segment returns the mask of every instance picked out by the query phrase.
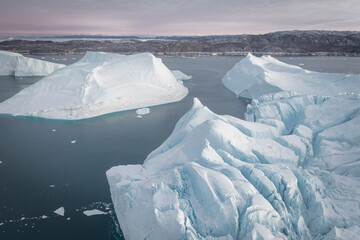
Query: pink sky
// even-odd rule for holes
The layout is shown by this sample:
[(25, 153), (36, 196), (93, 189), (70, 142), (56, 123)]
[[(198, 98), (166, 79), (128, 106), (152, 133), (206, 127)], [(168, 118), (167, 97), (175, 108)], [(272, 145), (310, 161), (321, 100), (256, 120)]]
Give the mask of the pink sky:
[(64, 0), (60, 1), (50, 0), (3, 0), (0, 9), (0, 33), (8, 33), (13, 34), (22, 33), (67, 34), (137, 35), (193, 35), (261, 33), (284, 30), (310, 30), (314, 29), (321, 30), (360, 30), (360, 5), (358, 0), (346, 0), (342, 1), (324, 0), (313, 1), (307, 0), (300, 1), (284, 0), (263, 1), (249, 0), (225, 0), (221, 1), (211, 0), (170, 0), (166, 1), (156, 0), (151, 1), (139, 0), (106, 0), (102, 1), (92, 0), (80, 0), (76, 1)]

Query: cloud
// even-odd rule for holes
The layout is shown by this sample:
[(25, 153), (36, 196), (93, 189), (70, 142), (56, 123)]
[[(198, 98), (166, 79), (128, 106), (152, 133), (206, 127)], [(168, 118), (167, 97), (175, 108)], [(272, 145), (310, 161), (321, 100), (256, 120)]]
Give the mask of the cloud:
[(154, 0), (150, 1), (140, 0), (79, 0), (75, 1), (65, 0), (60, 1), (56, 0), (4, 0), (0, 10), (0, 32), (19, 32), (24, 31), (45, 33), (50, 31), (54, 33), (83, 33), (106, 34), (139, 34), (162, 35), (225, 34), (260, 33), (282, 30), (305, 29), (359, 30), (360, 20), (357, 16), (360, 11), (360, 5), (357, 0), (346, 0), (342, 1), (328, 0), (305, 0), (301, 1), (285, 0), (225, 0), (221, 1), (215, 0)]

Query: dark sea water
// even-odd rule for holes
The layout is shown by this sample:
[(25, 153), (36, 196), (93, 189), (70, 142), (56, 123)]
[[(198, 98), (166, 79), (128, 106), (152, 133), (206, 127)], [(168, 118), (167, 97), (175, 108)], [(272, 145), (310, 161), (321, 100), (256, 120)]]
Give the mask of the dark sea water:
[[(178, 69), (189, 75), (194, 76), (192, 80), (186, 82), (185, 86), (189, 88), (189, 95), (180, 102), (150, 108), (152, 112), (138, 119), (135, 111), (116, 113), (80, 121), (63, 121), (0, 116), (0, 239), (122, 239), (122, 235), (114, 214), (108, 185), (105, 173), (111, 167), (122, 164), (140, 164), (152, 150), (156, 148), (169, 136), (180, 117), (190, 109), (193, 97), (198, 97), (202, 103), (218, 114), (227, 114), (242, 118), (246, 108), (246, 99), (239, 99), (222, 85), (221, 78), (241, 57), (219, 57), (209, 56), (196, 58), (164, 57), (163, 62), (171, 69)], [(285, 62), (298, 65), (311, 70), (330, 72), (360, 73), (360, 58), (334, 57), (290, 57), (280, 59)], [(0, 77), (0, 102), (42, 78), (36, 77), (28, 78)], [(82, 56), (32, 56), (37, 58), (66, 64), (70, 64)], [(106, 215), (86, 216), (82, 211), (98, 209), (107, 213)], [(52, 212), (60, 207), (66, 208), (64, 218)]]

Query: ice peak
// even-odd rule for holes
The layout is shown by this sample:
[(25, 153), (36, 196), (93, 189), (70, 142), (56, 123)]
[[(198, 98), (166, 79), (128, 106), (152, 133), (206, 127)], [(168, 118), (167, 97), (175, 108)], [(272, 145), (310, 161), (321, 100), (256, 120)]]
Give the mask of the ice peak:
[(204, 106), (203, 105), (198, 98), (195, 97), (193, 100), (193, 104), (192, 108), (194, 109), (203, 108)]
[(251, 52), (248, 52), (247, 56), (246, 54), (246, 58), (250, 58), (255, 57)]

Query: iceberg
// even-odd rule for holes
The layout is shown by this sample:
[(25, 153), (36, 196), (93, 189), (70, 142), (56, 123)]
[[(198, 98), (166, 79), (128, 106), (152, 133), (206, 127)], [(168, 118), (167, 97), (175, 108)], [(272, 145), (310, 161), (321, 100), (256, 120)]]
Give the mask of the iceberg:
[(85, 56), (77, 62), (58, 70), (40, 80), (34, 84), (24, 89), (14, 96), (5, 101), (0, 104), (0, 113), (5, 114), (40, 117), (45, 118), (71, 120), (83, 119), (114, 112), (141, 108), (179, 101), (187, 95), (188, 91), (181, 81), (177, 81), (171, 71), (163, 64), (161, 59), (155, 57), (149, 53), (145, 53), (126, 56), (125, 55), (97, 52), (87, 52)]
[(185, 74), (179, 70), (171, 70), (171, 71), (175, 78), (179, 81), (183, 81), (192, 79), (192, 76), (191, 75), (189, 76)]
[(15, 53), (4, 51), (0, 51), (0, 76), (9, 75), (20, 76), (45, 76), (53, 72), (58, 69), (65, 67), (65, 65), (50, 62), (31, 58), (25, 57), (23, 55)]
[(287, 91), (266, 95), (258, 99), (254, 99), (248, 107), (245, 120), (225, 115), (217, 115), (195, 99), (193, 106), (178, 122), (169, 138), (148, 156), (142, 165), (130, 165), (113, 167), (106, 173), (116, 214), (125, 239), (324, 239), (344, 239), (358, 235), (360, 223), (360, 153), (360, 136), (358, 131), (360, 118), (360, 95), (347, 95), (328, 97), (313, 95), (304, 95)]
[(262, 95), (285, 90), (296, 92), (303, 94), (312, 94), (326, 96), (330, 96), (355, 92), (360, 92), (360, 75), (325, 73), (315, 72), (303, 69), (301, 67), (284, 63), (270, 56), (257, 57), (249, 53), (245, 58), (241, 60), (223, 77), (222, 81), (224, 85), (238, 96), (249, 98), (258, 98)]

